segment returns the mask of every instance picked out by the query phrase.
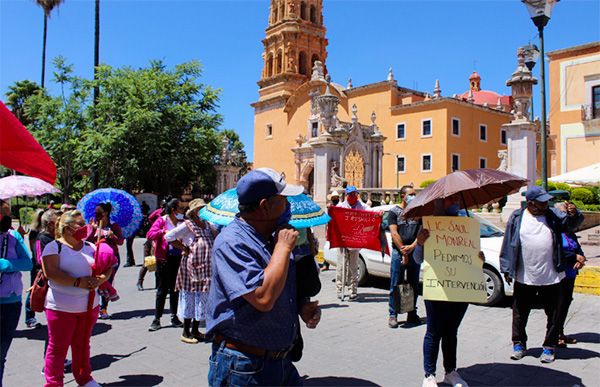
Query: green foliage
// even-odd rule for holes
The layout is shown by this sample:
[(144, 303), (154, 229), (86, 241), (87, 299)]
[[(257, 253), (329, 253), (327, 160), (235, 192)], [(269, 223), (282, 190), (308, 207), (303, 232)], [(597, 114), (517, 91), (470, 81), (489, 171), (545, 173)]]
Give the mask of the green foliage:
[[(78, 199), (91, 189), (93, 173), (97, 173), (99, 186), (120, 188), (130, 191), (146, 191), (161, 194), (180, 194), (189, 184), (197, 184), (197, 192), (213, 192), (215, 175), (213, 165), (221, 151), (223, 138), (228, 137), (230, 149), (240, 156), (241, 162), (246, 163), (246, 156), (238, 136), (232, 130), (216, 131), (223, 119), (216, 111), (220, 91), (199, 83), (202, 68), (198, 62), (183, 63), (170, 70), (160, 61), (153, 61), (146, 67), (135, 69), (127, 67), (115, 68), (105, 65), (98, 68), (97, 80), (87, 80), (73, 75), (73, 68), (61, 56), (54, 60), (54, 81), (60, 85), (60, 95), (52, 96), (35, 87), (34, 83), (18, 82), (8, 92), (14, 94), (14, 105), (23, 111), (30, 130), (57, 165), (58, 185), (66, 198)], [(96, 85), (100, 87), (100, 95), (95, 107), (92, 100), (93, 90)]]
[(574, 188), (572, 191), (571, 195), (571, 199), (575, 201), (576, 200), (581, 202), (584, 204), (595, 204), (594, 192), (593, 191), (589, 189), (584, 187), (579, 187), (581, 188)]
[(569, 184), (558, 182), (559, 183), (555, 183), (556, 187), (556, 189), (561, 190), (568, 191), (566, 192), (571, 192), (572, 188)]
[(10, 86), (6, 95), (7, 98), (5, 104), (19, 120), (23, 125), (27, 126), (31, 124), (30, 120), (27, 117), (26, 111), (28, 107), (27, 102), (31, 96), (43, 93), (43, 89), (35, 82), (25, 80), (16, 82)]
[(428, 179), (430, 180), (425, 180), (420, 184), (420, 188), (425, 188), (432, 184), (433, 183), (437, 181), (434, 179)]
[(572, 203), (575, 204), (580, 211), (589, 211), (600, 212), (600, 204), (584, 204), (582, 201), (578, 200), (572, 200)]
[[(553, 182), (549, 181), (548, 182), (547, 191), (550, 191), (557, 190), (557, 184)], [(542, 187), (542, 183), (541, 179), (537, 179), (539, 180), (536, 180), (535, 185)]]
[(31, 224), (35, 215), (35, 209), (30, 207), (21, 207), (19, 210), (19, 217), (21, 224)]

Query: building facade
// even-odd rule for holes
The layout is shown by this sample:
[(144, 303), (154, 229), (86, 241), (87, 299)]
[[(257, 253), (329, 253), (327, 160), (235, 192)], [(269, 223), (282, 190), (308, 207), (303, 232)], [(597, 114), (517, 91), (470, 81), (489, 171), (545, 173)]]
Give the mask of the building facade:
[(506, 149), (506, 134), (500, 127), (510, 121), (511, 97), (481, 89), (481, 77), (475, 72), (469, 76), (467, 92), (450, 97), (442, 95), (440, 83), (436, 81), (432, 92), (417, 91), (398, 85), (391, 68), (382, 82), (355, 87), (350, 79), (345, 87), (329, 81), (326, 65), (327, 51), (326, 29), (323, 23), (322, 0), (273, 0), (264, 45), (264, 67), (259, 84), (259, 100), (251, 105), (255, 108), (254, 135), (254, 167), (271, 167), (284, 172), (288, 178), (302, 184), (312, 193), (316, 181), (327, 181), (327, 190), (341, 179), (358, 186), (367, 188), (394, 187), (412, 183), (418, 185), (425, 180), (437, 179), (455, 170), (484, 167), (497, 168), (500, 162), (497, 151)]
[(600, 162), (600, 41), (587, 44), (554, 51), (548, 53), (549, 63), (549, 89), (550, 93), (549, 106), (550, 136), (554, 147), (555, 155), (554, 159), (550, 158), (549, 175), (554, 176)]

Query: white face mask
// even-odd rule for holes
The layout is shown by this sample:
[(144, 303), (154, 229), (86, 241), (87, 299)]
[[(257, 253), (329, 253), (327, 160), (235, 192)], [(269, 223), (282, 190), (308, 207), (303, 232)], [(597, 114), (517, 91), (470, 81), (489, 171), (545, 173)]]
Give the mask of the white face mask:
[(184, 215), (179, 213), (178, 213), (175, 215), (176, 219), (177, 219), (181, 221), (182, 220), (184, 220)]

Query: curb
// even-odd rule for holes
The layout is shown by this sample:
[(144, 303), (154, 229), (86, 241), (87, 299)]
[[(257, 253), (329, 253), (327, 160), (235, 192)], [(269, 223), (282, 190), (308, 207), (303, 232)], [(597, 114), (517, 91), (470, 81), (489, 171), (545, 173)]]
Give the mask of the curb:
[(600, 267), (584, 267), (579, 273), (576, 278), (574, 292), (585, 294), (596, 295), (600, 296)]

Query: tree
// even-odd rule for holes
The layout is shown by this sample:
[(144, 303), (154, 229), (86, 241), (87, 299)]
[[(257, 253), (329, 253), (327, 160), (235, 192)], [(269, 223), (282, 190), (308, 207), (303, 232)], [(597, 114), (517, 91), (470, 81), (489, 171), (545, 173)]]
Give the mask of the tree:
[(162, 195), (170, 194), (180, 194), (189, 183), (198, 182), (210, 193), (214, 184), (213, 162), (220, 149), (220, 136), (216, 129), (222, 122), (221, 116), (215, 113), (218, 101), (219, 91), (197, 82), (202, 73), (199, 62), (183, 63), (170, 70), (160, 61), (152, 61), (149, 66), (137, 70), (127, 67), (117, 69), (104, 65), (98, 66), (97, 85), (102, 91), (90, 115), (94, 118), (94, 130), (85, 132), (83, 152), (88, 156), (85, 161), (88, 168), (96, 166), (100, 171), (100, 186), (110, 186), (133, 190), (156, 192)]
[(73, 67), (67, 64), (64, 58), (59, 57), (54, 60), (55, 67), (54, 80), (61, 86), (61, 95), (54, 97), (44, 93), (38, 93), (30, 97), (27, 101), (26, 117), (29, 121), (29, 129), (57, 165), (57, 179), (66, 201), (74, 192), (76, 197), (85, 191), (84, 182), (80, 174), (82, 170), (82, 160), (86, 158), (82, 151), (83, 140), (82, 136), (87, 130), (89, 119), (88, 111), (90, 82), (73, 75)]
[(41, 79), (41, 87), (43, 88), (45, 85), (45, 70), (46, 54), (47, 32), (47, 21), (50, 16), (53, 9), (58, 7), (62, 2), (62, 0), (36, 0), (36, 3), (42, 8), (44, 13), (43, 32), (42, 62)]
[(11, 110), (14, 115), (18, 118), (21, 123), (27, 127), (30, 123), (26, 116), (27, 102), (30, 97), (34, 95), (43, 93), (43, 89), (36, 83), (28, 80), (16, 81), (13, 85), (9, 86), (9, 90), (6, 94), (7, 97), (6, 104)]

